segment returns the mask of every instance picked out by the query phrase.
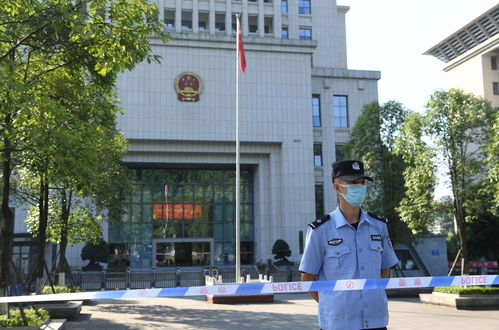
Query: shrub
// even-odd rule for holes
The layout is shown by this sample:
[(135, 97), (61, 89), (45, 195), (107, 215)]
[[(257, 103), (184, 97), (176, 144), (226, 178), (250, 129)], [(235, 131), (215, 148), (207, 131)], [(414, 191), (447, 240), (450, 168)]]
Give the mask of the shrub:
[(280, 259), (285, 262), (289, 261), (285, 258), (291, 256), (291, 250), (289, 249), (289, 245), (283, 240), (282, 239), (278, 239), (274, 244), (272, 248), (272, 253), (275, 254), (274, 259), (278, 260)]
[[(49, 313), (43, 309), (39, 309), (35, 310), (31, 308), (32, 309), (24, 309), (25, 314), (28, 322), (28, 326), (34, 326), (41, 327), (45, 320), (49, 319)], [(25, 326), (23, 319), (22, 319), (20, 311), (16, 309), (10, 311), (10, 318), (6, 315), (0, 315), (0, 327), (18, 327)]]
[(470, 295), (499, 295), (499, 287), (472, 286), (467, 287), (455, 286), (450, 287), (435, 287), (433, 292), (449, 293), (453, 294)]
[[(56, 294), (63, 293), (69, 293), (80, 292), (80, 288), (76, 286), (72, 288), (68, 286), (54, 286), (55, 292)], [(53, 292), (51, 286), (44, 286), (42, 292), (42, 294), (53, 294)]]

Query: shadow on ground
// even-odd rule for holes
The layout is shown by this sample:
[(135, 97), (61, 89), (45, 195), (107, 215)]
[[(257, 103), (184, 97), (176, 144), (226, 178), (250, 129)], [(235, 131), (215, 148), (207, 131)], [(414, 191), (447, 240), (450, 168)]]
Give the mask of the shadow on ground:
[(116, 319), (108, 320), (98, 318), (80, 319), (68, 323), (68, 329), (120, 329), (145, 329), (149, 328), (166, 329), (280, 329), (316, 329), (316, 316), (304, 314), (288, 314), (251, 311), (253, 305), (246, 305), (245, 310), (202, 309), (176, 308), (171, 306), (157, 305), (110, 304), (95, 306), (95, 311), (117, 315), (134, 316), (129, 318), (129, 324), (124, 317), (122, 322)]

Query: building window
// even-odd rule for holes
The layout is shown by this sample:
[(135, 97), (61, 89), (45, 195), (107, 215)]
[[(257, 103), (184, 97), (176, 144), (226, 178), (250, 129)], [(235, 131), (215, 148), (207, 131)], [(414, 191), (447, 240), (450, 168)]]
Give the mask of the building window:
[(181, 14), (181, 28), (183, 29), (192, 30), (192, 12), (188, 11), (183, 11)]
[(273, 17), (264, 17), (264, 33), (267, 34), (272, 34), (273, 32)]
[(215, 16), (215, 31), (220, 32), (224, 32), (225, 30), (225, 14), (223, 13), (216, 13)]
[(497, 57), (495, 56), (491, 56), (491, 69), (493, 70), (497, 70)]
[(311, 40), (312, 38), (312, 32), (311, 28), (300, 28), (299, 31), (299, 36), (300, 40)]
[(249, 32), (252, 33), (258, 33), (258, 17), (253, 15), (248, 15), (248, 20)]
[(493, 82), (493, 94), (495, 95), (499, 95), (499, 82)]
[(324, 214), (324, 198), (323, 185), (321, 184), (316, 184), (315, 187), (315, 202), (316, 214), (316, 218), (321, 218)]
[(337, 144), (335, 146), (335, 161), (341, 161), (345, 159), (344, 146), (345, 145), (341, 145)]
[(207, 12), (199, 12), (198, 19), (199, 17), (198, 23), (198, 27), (199, 31), (207, 31), (209, 24), (208, 26), (209, 18), (209, 13)]
[(282, 29), (281, 33), (282, 39), (289, 39), (289, 36), (288, 27), (283, 26)]
[(165, 27), (168, 28), (174, 28), (175, 26), (175, 10), (169, 9), (165, 9), (164, 14)]
[(286, 0), (281, 0), (281, 13), (288, 13), (288, 1)]
[(322, 165), (322, 144), (320, 143), (314, 143), (314, 165), (318, 167), (321, 167)]
[(334, 123), (334, 127), (343, 128), (347, 128), (348, 126), (348, 97), (343, 95), (337, 95), (333, 96), (333, 103)]
[(298, 1), (299, 5), (299, 13), (302, 14), (311, 14), (311, 7), (310, 0), (300, 0)]
[(313, 95), (312, 96), (312, 111), (313, 127), (320, 127), (321, 125), (321, 120), (320, 101), (320, 95), (315, 94)]

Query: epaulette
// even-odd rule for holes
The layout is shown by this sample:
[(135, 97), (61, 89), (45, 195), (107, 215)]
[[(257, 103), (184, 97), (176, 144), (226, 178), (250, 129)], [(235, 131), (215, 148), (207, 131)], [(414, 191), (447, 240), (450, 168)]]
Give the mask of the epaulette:
[(388, 219), (385, 218), (377, 215), (373, 213), (369, 212), (367, 212), (372, 218), (376, 219), (385, 223), (388, 224)]
[(308, 226), (309, 226), (313, 229), (315, 229), (317, 228), (324, 223), (330, 220), (331, 218), (332, 217), (328, 214), (325, 215), (318, 219), (313, 222), (309, 223)]

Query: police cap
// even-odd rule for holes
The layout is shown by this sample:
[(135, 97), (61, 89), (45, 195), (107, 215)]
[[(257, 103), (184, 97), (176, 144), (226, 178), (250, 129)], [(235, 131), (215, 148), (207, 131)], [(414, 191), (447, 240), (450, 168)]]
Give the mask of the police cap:
[(343, 180), (350, 182), (354, 181), (358, 179), (365, 179), (370, 181), (374, 180), (364, 174), (364, 166), (362, 162), (357, 160), (344, 160), (342, 161), (335, 162), (332, 164), (333, 172), (333, 180), (336, 178), (340, 178)]

